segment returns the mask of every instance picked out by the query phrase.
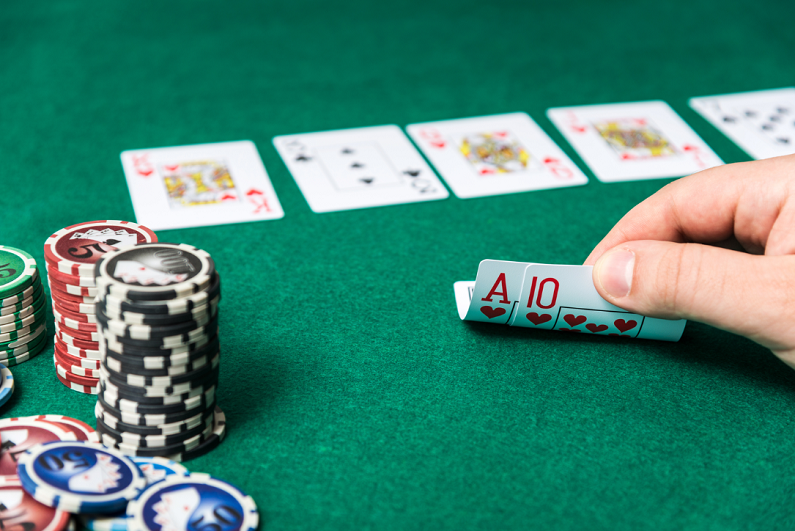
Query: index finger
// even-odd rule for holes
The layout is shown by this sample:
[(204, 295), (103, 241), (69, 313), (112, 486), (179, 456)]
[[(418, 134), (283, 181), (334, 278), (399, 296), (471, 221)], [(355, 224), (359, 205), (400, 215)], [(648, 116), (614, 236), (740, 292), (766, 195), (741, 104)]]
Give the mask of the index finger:
[[(795, 155), (759, 161), (726, 165), (710, 169), (678, 180), (666, 186), (628, 212), (592, 251), (584, 264), (591, 265), (606, 251), (628, 241), (649, 240), (714, 244), (735, 238), (747, 251), (762, 252), (769, 243), (771, 233), (788, 197), (795, 165)], [(777, 242), (782, 249), (795, 249), (795, 240), (786, 244)]]

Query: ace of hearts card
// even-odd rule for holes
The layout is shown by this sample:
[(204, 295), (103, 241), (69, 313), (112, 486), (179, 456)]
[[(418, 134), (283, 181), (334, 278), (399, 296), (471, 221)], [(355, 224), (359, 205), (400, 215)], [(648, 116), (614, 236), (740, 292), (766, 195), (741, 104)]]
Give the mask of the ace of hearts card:
[(588, 184), (588, 179), (579, 169), (537, 124), (525, 112), (407, 125), (407, 132), (428, 158), (459, 198), (470, 198)]
[(570, 107), (549, 109), (546, 114), (602, 182), (613, 182), (661, 178), (681, 177), (723, 164), (721, 159), (708, 146), (678, 115), (668, 104), (662, 101)]
[(691, 98), (689, 105), (755, 159), (762, 159), (795, 153), (795, 87), (782, 89), (769, 90), (714, 96)]
[(445, 199), (450, 195), (428, 165), (400, 129), (395, 124), (343, 130), (280, 136), (274, 138), (273, 143), (298, 185), (312, 210), (319, 213)]
[(122, 164), (138, 222), (155, 230), (161, 230), (277, 219), (282, 218), (284, 213), (254, 144), (249, 141), (228, 142), (125, 151), (121, 153)]

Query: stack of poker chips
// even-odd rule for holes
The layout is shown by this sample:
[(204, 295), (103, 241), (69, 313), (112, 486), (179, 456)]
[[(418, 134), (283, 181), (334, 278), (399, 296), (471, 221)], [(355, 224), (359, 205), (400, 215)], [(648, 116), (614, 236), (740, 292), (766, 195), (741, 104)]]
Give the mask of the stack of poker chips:
[(44, 252), (55, 320), (54, 361), (57, 378), (67, 387), (76, 391), (89, 394), (97, 394), (99, 378), (99, 340), (94, 301), (97, 290), (94, 277), (94, 268), (97, 260), (107, 252), (141, 243), (156, 242), (157, 238), (153, 231), (144, 226), (129, 222), (112, 220), (100, 220), (81, 223), (61, 229), (47, 239), (44, 245)]
[(24, 251), (12, 247), (0, 246), (0, 363), (10, 367), (24, 362), (40, 353), (46, 347), (46, 308), (43, 288), (35, 259)]
[(220, 298), (220, 278), (208, 253), (186, 244), (147, 243), (105, 254), (97, 263), (95, 269), (97, 292), (96, 317), (99, 327), (101, 363), (99, 370), (99, 393), (96, 407), (97, 429), (104, 444), (132, 456), (166, 456), (178, 462), (204, 455), (218, 445), (225, 435), (225, 418), (215, 399), (219, 373), (218, 306)]

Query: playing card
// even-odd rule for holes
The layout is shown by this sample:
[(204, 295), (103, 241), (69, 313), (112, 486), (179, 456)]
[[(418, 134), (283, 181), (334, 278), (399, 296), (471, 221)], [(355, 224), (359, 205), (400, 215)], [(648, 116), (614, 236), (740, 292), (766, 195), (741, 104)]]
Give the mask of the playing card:
[(791, 154), (795, 153), (795, 88), (770, 90), (715, 96), (693, 98), (689, 100), (690, 106), (742, 148), (754, 159), (761, 159)]
[[(466, 305), (466, 311), (461, 313), (465, 306), (458, 305), (461, 318), (466, 320), (490, 322), (501, 324), (508, 324), (520, 295), (525, 270), (529, 263), (492, 260), (483, 260), (479, 266), (475, 283), (470, 296), (471, 302)], [(460, 291), (464, 288), (458, 287), (459, 295), (457, 300), (462, 300)]]
[(450, 195), (424, 160), (397, 125), (382, 126), (274, 137), (273, 142), (313, 211), (318, 213), (444, 199)]
[(138, 222), (154, 230), (161, 230), (283, 218), (283, 211), (254, 144), (249, 141), (230, 142), (126, 151), (121, 153), (122, 164)]
[[(592, 279), (592, 266), (550, 265), (530, 263), (484, 260), (480, 265), (475, 282), (462, 281), (453, 284), (458, 312), (462, 320), (489, 322), (514, 326), (562, 331), (573, 333), (607, 335), (619, 337), (676, 341), (680, 340), (686, 320), (665, 320), (628, 312), (605, 301), (597, 292)], [(517, 294), (516, 285), (522, 286)]]
[(477, 197), (587, 184), (588, 179), (579, 169), (526, 113), (509, 114), (408, 125), (407, 132), (431, 161), (456, 195), (461, 198)]
[(683, 176), (723, 164), (721, 160), (691, 128), (663, 100), (634, 103), (599, 105), (549, 109), (546, 114), (591, 168), (598, 179), (604, 182), (611, 182)]

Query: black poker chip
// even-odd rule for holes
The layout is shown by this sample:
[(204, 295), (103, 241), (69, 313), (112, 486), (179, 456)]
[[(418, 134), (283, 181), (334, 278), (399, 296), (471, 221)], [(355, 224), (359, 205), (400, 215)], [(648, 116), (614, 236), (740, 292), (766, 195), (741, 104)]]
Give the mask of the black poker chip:
[(111, 296), (132, 301), (160, 301), (177, 299), (208, 290), (215, 270), (214, 262), (207, 252), (186, 244), (174, 244), (158, 242), (140, 244), (107, 253), (98, 260), (95, 267), (96, 287), (99, 296)]
[(218, 329), (218, 321), (217, 317), (204, 325), (194, 329), (189, 332), (174, 335), (159, 337), (153, 337), (150, 339), (135, 339), (128, 337), (124, 337), (117, 335), (107, 328), (103, 326), (102, 331), (102, 336), (107, 340), (121, 343), (129, 346), (141, 348), (172, 349), (180, 347), (188, 347), (196, 342), (205, 341), (216, 334)]
[(219, 373), (218, 368), (212, 369), (198, 381), (189, 382), (162, 387), (156, 386), (136, 386), (114, 379), (102, 366), (100, 369), (100, 377), (106, 391), (121, 393), (141, 401), (152, 399), (179, 397), (186, 395), (190, 395), (195, 396), (204, 392), (217, 384)]
[(120, 341), (118, 337), (108, 333), (102, 333), (103, 344), (100, 347), (106, 350), (113, 351), (121, 355), (127, 355), (141, 357), (153, 356), (166, 357), (172, 357), (199, 351), (207, 349), (210, 344), (217, 339), (217, 328), (209, 334), (201, 337), (194, 342), (184, 345), (171, 348), (149, 347), (138, 345), (132, 345), (127, 342)]
[(108, 447), (119, 450), (126, 455), (145, 457), (165, 456), (178, 453), (189, 451), (197, 447), (213, 434), (213, 424), (210, 424), (203, 432), (188, 439), (174, 443), (161, 446), (151, 447), (141, 447), (130, 443), (114, 441), (113, 438), (104, 433), (101, 437), (101, 442)]
[(96, 417), (96, 431), (102, 435), (106, 435), (115, 441), (115, 443), (123, 443), (143, 448), (162, 447), (177, 444), (185, 441), (208, 430), (208, 426), (212, 426), (212, 419), (211, 416), (198, 425), (179, 433), (170, 434), (166, 435), (162, 434), (137, 434), (125, 431), (120, 431), (110, 427), (101, 417)]
[(127, 324), (136, 325), (165, 326), (198, 319), (207, 316), (212, 316), (216, 313), (220, 299), (220, 293), (204, 304), (187, 309), (185, 312), (172, 314), (162, 313), (143, 313), (118, 310), (117, 307), (110, 307), (105, 304), (104, 299), (100, 299), (96, 304), (96, 309), (109, 319), (113, 319)]
[[(159, 419), (147, 417), (160, 424), (153, 425), (139, 424), (142, 420), (146, 422), (146, 418), (142, 419), (140, 415), (125, 413), (118, 410), (112, 411), (99, 401), (95, 406), (95, 415), (97, 419), (101, 418), (106, 425), (119, 432), (127, 432), (142, 435), (170, 435), (184, 432), (202, 424), (211, 416), (215, 403), (214, 401), (202, 409), (192, 410), (188, 416), (176, 415), (168, 419), (172, 422), (163, 422)], [(129, 420), (136, 422), (126, 422), (122, 418)]]
[(111, 351), (105, 351), (104, 364), (110, 372), (122, 373), (145, 376), (176, 376), (197, 370), (210, 363), (215, 356), (219, 354), (219, 349), (207, 354), (201, 354), (197, 356), (186, 357), (178, 363), (171, 363), (171, 358), (152, 357), (154, 361), (148, 357), (134, 358), (127, 356), (121, 356)]
[(172, 300), (156, 301), (132, 301), (110, 295), (104, 295), (100, 294), (97, 298), (97, 302), (103, 306), (107, 312), (128, 312), (140, 314), (163, 316), (172, 316), (179, 315), (206, 307), (210, 302), (219, 296), (221, 284), (220, 276), (216, 273), (211, 280), (209, 290)]
[(177, 394), (158, 395), (158, 396), (147, 395), (147, 390), (144, 388), (137, 388), (125, 385), (118, 385), (110, 381), (100, 373), (99, 384), (99, 392), (104, 394), (105, 398), (113, 400), (124, 399), (137, 402), (142, 405), (153, 406), (162, 406), (175, 404), (201, 395), (214, 388), (218, 381), (209, 381), (204, 385), (193, 388), (188, 392)]
[(103, 313), (101, 309), (97, 309), (96, 315), (98, 323), (118, 337), (123, 338), (145, 340), (170, 336), (175, 336), (193, 331), (210, 323), (217, 315), (214, 313), (177, 323), (159, 326), (139, 324), (129, 324), (122, 321), (111, 319)]
[[(194, 416), (215, 401), (215, 388), (210, 388), (205, 392), (175, 403), (153, 404), (147, 404), (105, 393), (100, 382), (100, 391), (98, 395), (98, 401), (106, 411), (124, 422), (132, 424), (140, 424), (153, 426), (175, 422)], [(143, 417), (138, 420), (131, 420), (137, 417)]]
[(192, 371), (174, 375), (143, 375), (139, 373), (123, 372), (115, 371), (107, 364), (107, 360), (104, 368), (110, 376), (111, 381), (117, 381), (126, 383), (129, 385), (139, 387), (166, 387), (195, 382), (201, 382), (213, 371), (217, 369), (220, 363), (220, 354), (216, 354), (209, 362)]

